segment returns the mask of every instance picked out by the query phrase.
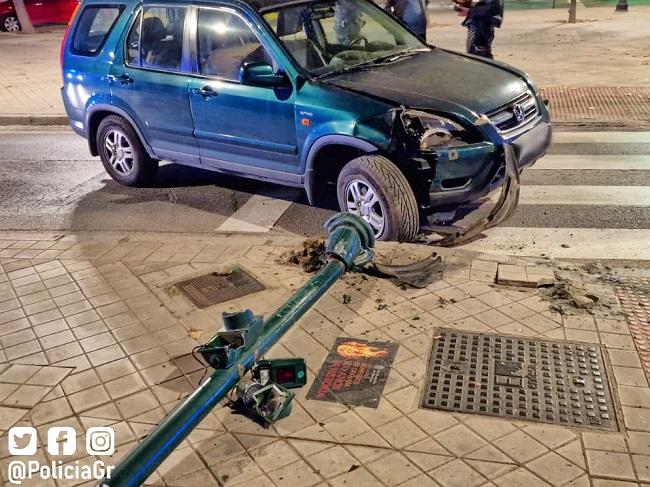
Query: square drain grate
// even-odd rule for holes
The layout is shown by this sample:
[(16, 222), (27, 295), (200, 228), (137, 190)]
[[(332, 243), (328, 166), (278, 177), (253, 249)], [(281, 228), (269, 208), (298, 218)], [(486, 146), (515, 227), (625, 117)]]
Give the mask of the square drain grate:
[(422, 407), (495, 416), (506, 418), (615, 431), (619, 431), (614, 408), (600, 345), (536, 340), (512, 336), (482, 334), (442, 328), (434, 339), (429, 365), (427, 385), (422, 398)]
[(627, 319), (627, 321), (648, 380), (650, 380), (650, 279), (646, 278), (627, 278), (618, 282), (616, 286), (616, 293)]
[(176, 287), (199, 308), (204, 308), (263, 290), (265, 286), (244, 270), (240, 269), (236, 269), (228, 273), (212, 273), (200, 276), (177, 283)]

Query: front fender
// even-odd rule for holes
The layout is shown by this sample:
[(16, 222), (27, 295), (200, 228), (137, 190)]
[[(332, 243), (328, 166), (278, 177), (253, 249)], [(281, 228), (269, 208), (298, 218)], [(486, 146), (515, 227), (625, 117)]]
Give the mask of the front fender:
[(355, 148), (367, 153), (377, 152), (380, 148), (367, 141), (350, 135), (334, 134), (330, 134), (321, 136), (312, 142), (305, 154), (305, 162), (304, 185), (308, 198), (310, 204), (313, 204), (313, 174), (314, 170), (313, 165), (318, 153), (323, 147), (334, 144), (339, 145), (344, 145)]

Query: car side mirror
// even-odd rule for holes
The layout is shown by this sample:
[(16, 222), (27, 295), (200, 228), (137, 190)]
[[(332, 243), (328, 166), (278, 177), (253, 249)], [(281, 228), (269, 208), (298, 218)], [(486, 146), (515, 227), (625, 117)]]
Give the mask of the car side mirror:
[(241, 83), (248, 85), (271, 87), (285, 86), (288, 82), (286, 74), (282, 73), (276, 73), (270, 64), (258, 62), (250, 62), (252, 63), (247, 63), (240, 68), (239, 78)]

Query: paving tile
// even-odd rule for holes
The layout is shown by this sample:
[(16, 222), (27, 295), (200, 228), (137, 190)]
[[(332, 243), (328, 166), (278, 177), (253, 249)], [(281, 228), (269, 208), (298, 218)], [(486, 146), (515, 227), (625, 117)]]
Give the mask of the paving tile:
[(629, 431), (628, 434), (628, 443), (630, 452), (638, 454), (643, 454), (650, 455), (650, 433), (637, 432), (633, 432)]
[(369, 430), (370, 426), (362, 420), (355, 414), (351, 411), (348, 411), (330, 418), (325, 421), (325, 430), (331, 434), (336, 440), (343, 441), (355, 437)]
[(147, 387), (139, 374), (135, 373), (128, 375), (106, 383), (105, 384), (106, 389), (111, 397), (111, 398), (116, 399), (133, 394)]
[(40, 338), (40, 342), (44, 349), (48, 350), (53, 349), (62, 345), (75, 341), (75, 337), (69, 329), (65, 329), (65, 330), (55, 333), (44, 336)]
[(494, 480), (495, 484), (501, 487), (548, 487), (548, 483), (544, 481), (530, 472), (522, 468), (521, 468), (509, 473), (498, 479)]
[(554, 449), (575, 439), (576, 439), (576, 435), (570, 430), (566, 428), (548, 425), (534, 424), (524, 428), (524, 432), (540, 442), (550, 449)]
[(643, 481), (650, 482), (650, 455), (632, 455), (632, 460), (636, 470), (639, 481)]
[(582, 434), (583, 444), (585, 449), (596, 450), (602, 450), (616, 452), (627, 452), (627, 448), (624, 436), (616, 433), (605, 433), (583, 432)]
[(93, 351), (87, 354), (88, 358), (93, 365), (97, 367), (106, 363), (114, 361), (124, 357), (124, 353), (118, 344), (107, 347)]
[(446, 455), (434, 454), (426, 452), (406, 451), (403, 453), (416, 465), (423, 471), (427, 472), (441, 465), (453, 460), (453, 457)]
[(77, 342), (77, 341), (51, 348), (45, 351), (48, 359), (51, 363), (56, 364), (68, 359), (78, 356), (83, 354), (83, 351)]
[(586, 453), (587, 462), (590, 474), (603, 477), (608, 477), (618, 479), (624, 479), (635, 480), (635, 475), (631, 460), (629, 455), (623, 453), (619, 453), (603, 451), (587, 450)]
[(369, 471), (373, 473), (378, 478), (388, 485), (396, 485), (421, 474), (422, 472), (416, 465), (403, 454), (396, 452), (366, 465)]
[(618, 388), (619, 398), (622, 405), (634, 407), (650, 407), (650, 390), (646, 387), (620, 386)]
[(624, 385), (644, 387), (648, 388), (648, 383), (644, 372), (642, 369), (612, 366), (617, 384)]
[(69, 395), (68, 399), (73, 410), (78, 414), (97, 407), (110, 401), (110, 399), (104, 388), (100, 385)]
[(118, 408), (123, 415), (125, 419), (129, 419), (156, 408), (159, 406), (158, 402), (152, 393), (148, 390), (144, 390), (133, 395), (117, 400), (115, 403)]
[(299, 487), (315, 485), (322, 481), (321, 477), (303, 460), (300, 460), (296, 462), (267, 474), (275, 483), (285, 483), (288, 485)]
[(399, 449), (423, 439), (426, 435), (416, 424), (406, 417), (401, 418), (380, 426), (375, 429), (380, 435), (394, 447)]
[(317, 453), (306, 458), (308, 463), (325, 478), (330, 478), (349, 471), (356, 465), (358, 467), (358, 461), (339, 444), (333, 447)]
[(592, 480), (593, 484), (593, 487), (637, 487), (640, 485), (635, 482), (617, 480), (607, 479), (598, 479), (596, 478)]
[(585, 473), (584, 471), (572, 463), (552, 451), (541, 457), (527, 464), (527, 468), (531, 470), (541, 478), (546, 480), (553, 485), (561, 485), (570, 481)]
[(486, 479), (480, 474), (466, 463), (458, 459), (443, 465), (431, 471), (429, 474), (437, 483), (444, 487), (473, 487), (484, 483)]
[(518, 462), (524, 463), (542, 454), (547, 450), (543, 445), (522, 431), (516, 431), (494, 441), (493, 444), (502, 451), (513, 459)]
[(650, 432), (650, 408), (634, 408), (626, 406), (622, 407), (625, 425), (629, 429)]
[(32, 408), (50, 391), (50, 387), (46, 386), (30, 385), (21, 385), (18, 389), (2, 401), (3, 405), (13, 407), (28, 408)]
[(434, 436), (435, 439), (445, 448), (457, 456), (461, 456), (484, 446), (486, 442), (464, 425), (457, 425)]
[(0, 430), (4, 431), (8, 430), (18, 422), (27, 412), (27, 410), (19, 408), (12, 408), (0, 406)]
[[(512, 464), (503, 464), (491, 462), (463, 459), (467, 464), (479, 473), (488, 479), (492, 480), (500, 477), (507, 473), (517, 469), (516, 465)], [(489, 484), (493, 486), (495, 484)]]

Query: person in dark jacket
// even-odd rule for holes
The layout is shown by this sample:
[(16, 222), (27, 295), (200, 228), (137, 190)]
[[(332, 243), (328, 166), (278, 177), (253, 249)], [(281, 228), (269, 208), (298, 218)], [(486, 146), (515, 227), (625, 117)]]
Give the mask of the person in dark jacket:
[(426, 42), (426, 36), (427, 20), (425, 2), (424, 0), (388, 0), (384, 9), (395, 16), (419, 37)]
[(495, 28), (500, 28), (503, 20), (503, 4), (501, 0), (479, 0), (476, 4), (468, 7), (458, 3), (454, 6), (459, 16), (466, 17), (462, 25), (468, 28), (467, 49), (468, 53), (492, 59), (492, 44), (495, 34)]

